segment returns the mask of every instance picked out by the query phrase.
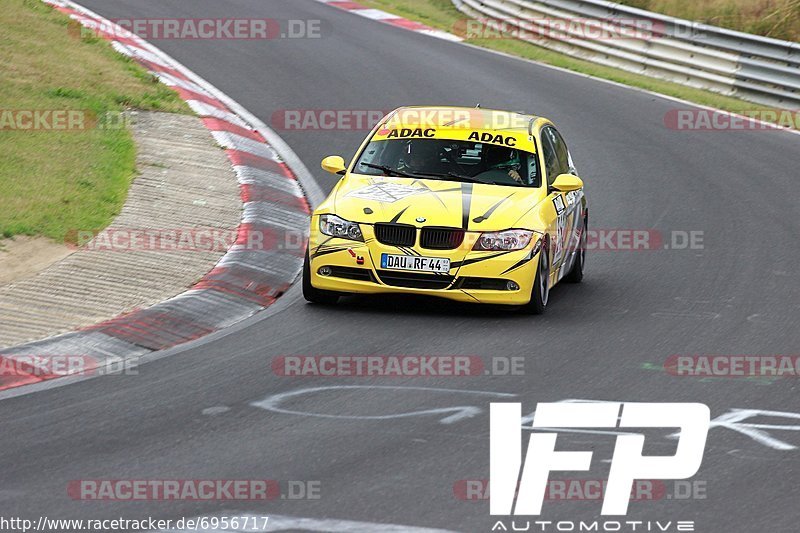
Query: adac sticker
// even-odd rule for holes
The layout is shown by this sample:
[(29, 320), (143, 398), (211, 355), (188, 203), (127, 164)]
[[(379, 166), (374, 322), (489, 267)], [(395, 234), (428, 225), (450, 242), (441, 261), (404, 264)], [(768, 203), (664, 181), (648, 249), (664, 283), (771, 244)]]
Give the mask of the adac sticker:
[(517, 139), (512, 136), (506, 136), (499, 134), (494, 134), (486, 132), (482, 133), (477, 131), (474, 131), (469, 134), (468, 140), (485, 143), (498, 144), (510, 147), (516, 146)]
[(436, 134), (436, 130), (432, 128), (422, 129), (424, 128), (403, 128), (391, 130), (387, 136), (387, 138), (434, 138)]

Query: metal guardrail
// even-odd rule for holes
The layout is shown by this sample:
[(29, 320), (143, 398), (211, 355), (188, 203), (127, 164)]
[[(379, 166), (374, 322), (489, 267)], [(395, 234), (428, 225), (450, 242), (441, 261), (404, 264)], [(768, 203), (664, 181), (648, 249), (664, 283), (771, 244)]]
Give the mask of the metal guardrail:
[[(605, 65), (786, 109), (800, 109), (800, 44), (748, 34), (667, 16), (602, 0), (450, 0), (461, 12), (477, 20), (479, 26), (501, 31), (512, 29), (518, 38), (564, 53)], [(587, 27), (614, 28), (613, 37), (586, 31)]]

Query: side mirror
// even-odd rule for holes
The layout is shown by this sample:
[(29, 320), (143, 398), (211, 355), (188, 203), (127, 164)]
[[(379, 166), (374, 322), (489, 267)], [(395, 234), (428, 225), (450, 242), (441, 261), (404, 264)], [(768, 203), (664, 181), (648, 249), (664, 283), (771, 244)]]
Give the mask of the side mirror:
[(584, 185), (582, 180), (578, 177), (571, 174), (561, 174), (556, 178), (551, 187), (556, 190), (563, 192), (567, 192), (582, 189)]
[(322, 160), (321, 167), (326, 171), (330, 173), (335, 174), (342, 175), (346, 173), (346, 169), (344, 159), (340, 156), (328, 156)]

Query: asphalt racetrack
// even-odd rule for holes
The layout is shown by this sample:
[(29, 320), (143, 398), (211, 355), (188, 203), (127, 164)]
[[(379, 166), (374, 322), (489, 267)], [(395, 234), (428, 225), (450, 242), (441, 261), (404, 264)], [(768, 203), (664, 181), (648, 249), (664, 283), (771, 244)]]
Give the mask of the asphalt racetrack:
[[(422, 299), (350, 298), (333, 308), (305, 304), (296, 286), (276, 309), (239, 328), (140, 367), (139, 375), (90, 380), (0, 402), (0, 506), (4, 515), (70, 518), (173, 518), (241, 513), (371, 522), (469, 532), (489, 531), (493, 523), (487, 500), (465, 501), (457, 496), (460, 481), (489, 477), (489, 402), (517, 401), (530, 413), (538, 403), (575, 399), (644, 402), (701, 402), (710, 406), (713, 420), (740, 409), (757, 410), (742, 423), (766, 424), (758, 435), (744, 425), (712, 425), (702, 467), (694, 479), (703, 482), (706, 497), (631, 502), (628, 520), (696, 520), (697, 532), (797, 532), (797, 477), (800, 472), (800, 402), (794, 379), (705, 379), (671, 376), (662, 367), (672, 354), (797, 354), (800, 308), (797, 171), (798, 136), (775, 131), (695, 132), (666, 129), (663, 116), (684, 104), (367, 20), (312, 0), (85, 0), (82, 4), (108, 18), (227, 18), (322, 19), (321, 39), (153, 41), (156, 45), (221, 89), (269, 125), (275, 112), (290, 109), (386, 109), (415, 104), (465, 105), (525, 111), (550, 117), (565, 135), (586, 188), (594, 229), (653, 230), (669, 237), (674, 232), (702, 232), (702, 247), (640, 251), (590, 250), (584, 283), (554, 288), (547, 313), (541, 317)], [(66, 493), (71, 479), (253, 479), (317, 481), (322, 489), (319, 499), (279, 499), (269, 502), (221, 501), (76, 501)], [(275, 374), (271, 365), (276, 356), (319, 355), (470, 355), (524, 360), (522, 374), (413, 378), (290, 378)], [(278, 131), (328, 192), (337, 179), (319, 169), (319, 161), (330, 153), (351, 157), (366, 131)], [(567, 449), (596, 451), (592, 471), (561, 476), (605, 479), (614, 441), (611, 435), (568, 433), (558, 440)], [(601, 502), (573, 500), (545, 503), (544, 519), (598, 520)], [(645, 452), (670, 455), (676, 443), (667, 430), (649, 433)], [(318, 387), (282, 400), (273, 396)], [(263, 408), (278, 405), (288, 413)]]

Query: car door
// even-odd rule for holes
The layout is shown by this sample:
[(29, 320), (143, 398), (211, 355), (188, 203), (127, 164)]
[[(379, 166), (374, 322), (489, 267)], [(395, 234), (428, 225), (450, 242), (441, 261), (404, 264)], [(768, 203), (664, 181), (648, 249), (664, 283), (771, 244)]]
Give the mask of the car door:
[(551, 237), (551, 272), (558, 273), (557, 280), (566, 272), (560, 272), (566, 261), (573, 253), (579, 244), (579, 235), (577, 231), (582, 225), (582, 191), (576, 191), (565, 193), (552, 189), (552, 185), (558, 175), (568, 173), (575, 174), (570, 154), (562, 136), (553, 126), (545, 126), (541, 132), (541, 137), (545, 171), (549, 194), (548, 201), (552, 202), (555, 213), (555, 222)]

